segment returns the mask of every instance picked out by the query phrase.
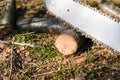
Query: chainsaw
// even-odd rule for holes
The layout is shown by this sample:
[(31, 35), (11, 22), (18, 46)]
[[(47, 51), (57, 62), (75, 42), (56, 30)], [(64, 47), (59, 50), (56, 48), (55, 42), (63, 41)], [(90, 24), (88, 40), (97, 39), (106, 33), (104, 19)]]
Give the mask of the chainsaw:
[[(66, 23), (71, 25), (74, 29), (76, 29), (81, 32), (81, 33), (87, 37), (92, 39), (92, 40), (97, 42), (101, 44), (115, 52), (119, 54), (120, 52), (120, 20), (120, 12), (114, 13), (114, 11), (110, 10), (109, 10), (113, 15), (110, 16), (105, 14), (106, 13), (100, 13), (102, 12), (94, 8), (92, 8), (88, 5), (85, 4), (81, 2), (81, 0), (77, 1), (79, 0), (45, 0), (45, 6), (48, 12), (58, 18), (62, 20)], [(100, 6), (104, 6), (104, 1), (105, 0), (101, 1)], [(113, 10), (117, 10), (115, 9), (114, 9), (111, 7)], [(103, 8), (106, 9), (107, 11), (107, 8)], [(120, 10), (119, 8), (116, 9)], [(113, 16), (114, 14), (114, 18)]]

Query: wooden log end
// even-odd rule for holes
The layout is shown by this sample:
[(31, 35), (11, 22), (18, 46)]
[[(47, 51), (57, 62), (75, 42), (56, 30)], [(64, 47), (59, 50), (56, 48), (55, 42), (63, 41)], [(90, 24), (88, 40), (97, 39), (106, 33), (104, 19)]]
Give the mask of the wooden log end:
[(73, 53), (77, 52), (78, 46), (78, 44), (76, 40), (73, 36), (66, 34), (62, 34), (60, 35), (59, 35), (55, 41), (55, 43), (54, 44), (57, 50), (58, 51), (62, 54), (67, 55), (73, 54)]

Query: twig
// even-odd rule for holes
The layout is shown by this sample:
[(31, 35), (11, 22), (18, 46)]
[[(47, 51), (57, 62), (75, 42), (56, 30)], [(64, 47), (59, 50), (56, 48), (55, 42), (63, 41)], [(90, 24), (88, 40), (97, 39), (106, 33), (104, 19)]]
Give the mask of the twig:
[(34, 45), (29, 43), (25, 43), (13, 42), (12, 40), (12, 42), (0, 40), (0, 43), (8, 44), (12, 44), (11, 43), (15, 45), (25, 46), (34, 47), (41, 47), (38, 45)]
[[(51, 71), (53, 70), (46, 72), (40, 74), (34, 75), (32, 77), (44, 76), (50, 74), (56, 73), (63, 70), (63, 69), (57, 69), (59, 70), (55, 70)], [(70, 70), (70, 68), (65, 68), (64, 70)]]
[[(14, 49), (13, 45), (12, 46), (11, 52), (10, 65), (10, 71), (9, 76), (9, 80), (13, 80), (12, 79), (11, 76), (12, 78), (13, 66), (13, 59)], [(14, 41), (14, 37), (13, 39), (13, 42), (11, 43), (12, 45)]]

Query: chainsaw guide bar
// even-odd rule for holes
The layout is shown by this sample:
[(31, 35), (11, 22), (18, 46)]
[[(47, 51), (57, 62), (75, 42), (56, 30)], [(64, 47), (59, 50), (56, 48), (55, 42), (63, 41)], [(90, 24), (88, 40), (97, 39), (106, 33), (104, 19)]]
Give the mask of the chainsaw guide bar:
[(118, 54), (120, 53), (120, 24), (119, 20), (116, 19), (106, 15), (100, 11), (85, 4), (79, 1), (75, 0), (45, 0), (45, 7), (49, 13), (56, 17), (57, 18), (63, 21), (64, 23), (69, 25), (74, 29), (80, 32), (82, 32), (80, 33), (86, 37), (90, 38), (94, 41), (101, 44)]

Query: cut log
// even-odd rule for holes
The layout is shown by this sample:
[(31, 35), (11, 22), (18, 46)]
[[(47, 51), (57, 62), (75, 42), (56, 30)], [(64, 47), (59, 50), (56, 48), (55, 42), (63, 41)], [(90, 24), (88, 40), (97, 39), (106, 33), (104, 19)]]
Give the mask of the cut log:
[(44, 33), (55, 33), (59, 34), (63, 32), (64, 29), (65, 31), (65, 28), (63, 26), (59, 25), (59, 24), (55, 19), (41, 18), (43, 19), (39, 18), (31, 18), (29, 19), (18, 20), (17, 22), (17, 25), (19, 29), (30, 31), (34, 31)]
[(57, 39), (56, 39), (54, 44), (56, 49), (58, 49), (56, 50), (62, 54), (66, 55), (70, 55), (77, 52), (78, 48), (80, 47), (84, 44), (85, 40), (86, 39), (82, 36), (81, 35), (80, 33), (79, 33), (73, 29), (69, 29), (67, 30), (57, 37)]
[(76, 52), (78, 48), (78, 44), (75, 39), (71, 36), (66, 34), (62, 34), (60, 35), (59, 35), (54, 44), (57, 50), (61, 53), (65, 55), (69, 55)]
[(54, 45), (55, 45), (57, 51), (61, 53), (61, 54), (68, 55), (72, 54), (77, 52), (78, 48), (82, 46), (83, 45), (85, 41), (85, 37), (81, 36), (81, 34), (75, 30), (71, 28), (72, 27), (65, 25), (67, 26), (64, 26), (58, 23), (56, 20), (52, 19), (44, 18), (45, 19), (37, 18), (33, 18), (29, 19), (20, 20), (17, 22), (17, 26), (21, 29), (27, 30), (30, 31), (35, 31), (45, 33), (53, 33), (60, 34), (55, 41)]

